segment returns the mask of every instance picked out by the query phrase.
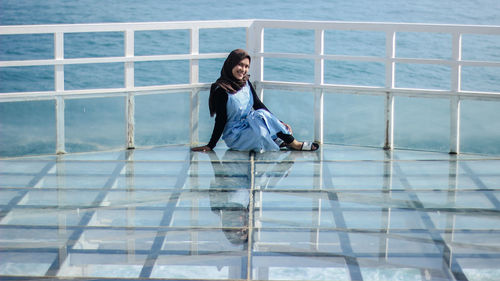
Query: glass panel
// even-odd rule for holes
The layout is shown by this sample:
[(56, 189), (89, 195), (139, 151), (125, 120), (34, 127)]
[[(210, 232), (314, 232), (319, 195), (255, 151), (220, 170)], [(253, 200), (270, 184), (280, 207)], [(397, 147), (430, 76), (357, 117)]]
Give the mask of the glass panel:
[(254, 258), (252, 265), (253, 269), (253, 279), (257, 280), (336, 280), (345, 281), (352, 280), (349, 275), (349, 271), (343, 258), (333, 257), (323, 257), (318, 259), (317, 257), (301, 257), (287, 256), (283, 257), (277, 256), (258, 256)]
[(133, 255), (131, 260), (127, 258), (130, 257), (126, 254), (104, 254), (82, 253), (72, 253), (67, 256), (58, 273), (58, 277), (101, 277), (130, 278), (139, 277), (142, 267), (147, 256), (141, 255)]
[[(199, 94), (199, 105), (198, 128), (198, 136), (200, 144), (207, 144), (210, 140), (213, 131), (215, 120), (215, 114), (212, 118), (210, 115), (208, 103), (209, 97), (209, 91), (201, 91)], [(218, 142), (217, 147), (221, 146), (224, 142), (222, 140)]]
[(151, 273), (151, 277), (156, 278), (173, 278), (182, 280), (197, 279), (211, 280), (212, 279), (225, 279), (232, 280), (242, 278), (243, 268), (247, 265), (243, 263), (244, 252), (231, 255), (223, 256), (219, 254), (203, 255), (182, 256), (174, 255), (162, 255), (158, 260)]
[[(49, 212), (50, 208), (45, 208), (48, 206), (42, 206), (42, 208), (30, 208), (13, 209), (9, 211), (7, 215), (0, 220), (0, 225), (16, 226), (22, 229), (26, 226), (55, 226), (63, 229), (69, 226), (75, 226), (79, 225), (81, 220), (86, 216), (87, 212), (78, 209), (58, 211), (53, 210)], [(41, 211), (43, 208), (46, 211)]]
[[(23, 192), (19, 191), (12, 191), (4, 190), (0, 190), (0, 205), (6, 205), (14, 199), (14, 200), (19, 196), (23, 194)], [(10, 186), (12, 185), (6, 184), (6, 186)], [(1, 180), (1, 176), (0, 178)]]
[(162, 218), (163, 211), (157, 210), (127, 209), (107, 209), (103, 208), (97, 210), (92, 217), (88, 224), (89, 226), (110, 227), (146, 227), (144, 226), (152, 227), (159, 226)]
[(57, 191), (47, 190), (32, 190), (27, 193), (19, 203), (19, 205), (36, 206), (69, 206), (74, 205), (83, 207), (87, 206), (91, 206), (94, 199), (98, 193), (95, 191), (75, 191), (61, 190)]
[(449, 151), (449, 100), (442, 99), (420, 99), (401, 97), (395, 98), (394, 144), (396, 147), (417, 149), (444, 151)]
[(10, 253), (0, 253), (0, 275), (11, 276), (26, 276), (28, 272), (30, 276), (45, 276), (45, 274), (55, 259), (57, 255), (56, 253), (18, 253), (14, 255)]
[(402, 279), (410, 281), (419, 281), (423, 278), (421, 270), (417, 268), (373, 268), (367, 267), (361, 269), (363, 280), (374, 280), (372, 281), (379, 280), (398, 280)]
[(499, 259), (490, 258), (478, 259), (473, 259), (461, 258), (457, 259), (464, 269), (464, 273), (468, 280), (472, 281), (495, 280), (500, 273), (500, 270), (498, 270), (496, 264), (500, 263)]
[(66, 136), (66, 151), (73, 152), (92, 151), (123, 147), (125, 140), (125, 116), (124, 114), (125, 98), (121, 97), (115, 98), (104, 98), (77, 100), (66, 100), (65, 107), (66, 118), (65, 122)]
[(130, 160), (147, 161), (161, 160), (164, 161), (179, 161), (178, 164), (185, 163), (180, 161), (185, 161), (190, 159), (190, 150), (188, 146), (182, 145), (170, 145), (172, 146), (161, 147), (157, 147), (153, 150), (149, 149), (134, 149)]
[(354, 145), (359, 145), (382, 146), (384, 142), (385, 132), (384, 109), (384, 98), (376, 96), (353, 95), (345, 94), (336, 94), (326, 93), (324, 97), (324, 138), (326, 143), (334, 143)]
[[(392, 152), (389, 152), (381, 150), (374, 150), (370, 148), (366, 147), (348, 146), (343, 145), (339, 145), (334, 149), (327, 149), (323, 151), (325, 159), (348, 160), (378, 160), (391, 159)], [(400, 151), (393, 151), (394, 155)]]
[(137, 145), (157, 145), (170, 144), (189, 143), (190, 137), (190, 93), (170, 93), (168, 94), (160, 94), (136, 96), (135, 119), (136, 128), (135, 132)]
[(263, 101), (267, 108), (279, 119), (292, 127), (294, 137), (300, 140), (312, 141), (314, 137), (314, 96), (310, 93), (273, 90), (264, 90), (264, 99)]
[[(63, 172), (59, 172), (59, 175), (50, 174), (46, 176), (39, 182), (38, 181), (37, 187), (44, 188), (58, 189), (73, 188), (100, 188), (104, 186), (108, 180), (109, 176), (105, 175), (90, 175), (86, 174), (74, 175), (68, 175)], [(65, 168), (60, 168), (61, 171)]]
[(461, 113), (460, 150), (463, 152), (473, 153), (500, 154), (500, 130), (494, 129), (495, 128), (500, 128), (500, 102), (490, 101), (479, 101), (465, 100), (461, 102)]
[(55, 152), (55, 141), (56, 137), (55, 126), (55, 101), (32, 101), (30, 102), (14, 102), (0, 103), (0, 144), (0, 157), (5, 157), (35, 154), (47, 154)]
[(302, 155), (294, 153), (289, 153), (287, 157), (282, 160), (282, 162), (270, 163), (256, 163), (255, 170), (255, 183), (256, 188), (265, 189), (273, 189), (277, 188), (282, 189), (315, 189), (319, 188), (320, 176), (319, 174), (321, 167), (315, 163), (305, 162), (295, 162), (295, 159), (300, 159)]
[(281, 252), (293, 254), (294, 253), (306, 253), (310, 252), (312, 246), (317, 252), (327, 253), (340, 252), (342, 251), (339, 236), (337, 232), (333, 231), (318, 229), (300, 229), (298, 228), (294, 230), (268, 229), (257, 230), (256, 235), (258, 238), (255, 242), (254, 246), (256, 252)]
[(162, 251), (188, 251), (211, 252), (215, 253), (220, 252), (231, 254), (231, 252), (243, 251), (245, 246), (243, 243), (233, 243), (229, 240), (232, 229), (209, 229), (193, 230), (178, 230), (170, 231), (166, 234), (165, 241), (162, 247)]

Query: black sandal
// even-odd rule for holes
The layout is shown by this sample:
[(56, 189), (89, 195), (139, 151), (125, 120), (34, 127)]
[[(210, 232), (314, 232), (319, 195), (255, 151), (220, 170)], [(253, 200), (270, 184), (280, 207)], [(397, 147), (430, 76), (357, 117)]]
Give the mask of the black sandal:
[(319, 144), (315, 142), (310, 142), (304, 141), (302, 144), (301, 148), (297, 150), (304, 151), (315, 151), (319, 149)]

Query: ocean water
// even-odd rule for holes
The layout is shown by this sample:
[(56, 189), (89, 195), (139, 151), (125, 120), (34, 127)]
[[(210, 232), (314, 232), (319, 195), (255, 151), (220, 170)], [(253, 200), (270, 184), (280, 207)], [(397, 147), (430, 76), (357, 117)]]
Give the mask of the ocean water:
[[(291, 1), (164, 1), (156, 0), (134, 1), (65, 1), (61, 0), (39, 1), (0, 0), (0, 25), (129, 22), (232, 19), (272, 19), (426, 23), (500, 25), (500, 0), (393, 1)], [(118, 148), (124, 145), (125, 126), (123, 114), (125, 103), (123, 98), (110, 97), (103, 99), (66, 99), (66, 151), (73, 152)], [(327, 94), (325, 98), (325, 142), (353, 145), (382, 146), (384, 137), (383, 98), (376, 96), (361, 96), (342, 94)], [(0, 156), (51, 153), (55, 150), (54, 101), (36, 101), (32, 102), (0, 103)], [(445, 99), (396, 98), (395, 147), (449, 151), (449, 101)], [(142, 146), (189, 142), (189, 96), (185, 93), (140, 96), (136, 98), (136, 145)], [(461, 121), (461, 152), (500, 154), (500, 102), (474, 101), (464, 100), (462, 104)], [(297, 138), (312, 139), (313, 93), (269, 90), (265, 92), (264, 102), (279, 117), (292, 125)], [(65, 90), (122, 87), (124, 68), (120, 63), (65, 66)], [(74, 33), (65, 35), (65, 58), (122, 56), (124, 44), (121, 33), (101, 33), (87, 34)], [(327, 31), (325, 35), (325, 50), (326, 54), (385, 56), (385, 35), (376, 33)], [(325, 65), (325, 83), (334, 83), (373, 86), (384, 86), (385, 77), (384, 64), (328, 61)], [(450, 59), (451, 37), (446, 34), (426, 34), (402, 33), (397, 36), (397, 57)], [(53, 68), (44, 66), (0, 68), (0, 92), (53, 90)], [(53, 39), (51, 35), (0, 36), (0, 60), (44, 59), (53, 58)], [(450, 68), (428, 65), (397, 64), (396, 69), (396, 87), (449, 89)], [(135, 64), (136, 86), (188, 83), (188, 61), (140, 62)], [(145, 55), (187, 53), (189, 49), (188, 31), (136, 32), (135, 55)], [(313, 30), (270, 30), (265, 31), (265, 51), (275, 52), (314, 53)], [(300, 82), (313, 82), (314, 62), (307, 60), (265, 59), (264, 79)], [(245, 46), (245, 31), (241, 29), (200, 30), (200, 52), (226, 52)], [(500, 61), (500, 36), (482, 35), (463, 35), (463, 59)], [(500, 69), (492, 67), (463, 67), (463, 90), (500, 91)], [(223, 59), (200, 61), (200, 82), (213, 82), (218, 76)], [(200, 142), (208, 141), (213, 124), (206, 107), (207, 93), (203, 91), (200, 112)]]

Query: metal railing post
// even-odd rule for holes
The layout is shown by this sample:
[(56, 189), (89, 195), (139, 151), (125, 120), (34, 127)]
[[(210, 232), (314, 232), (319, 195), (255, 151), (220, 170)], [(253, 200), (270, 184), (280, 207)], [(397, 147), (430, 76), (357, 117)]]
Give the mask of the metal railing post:
[[(190, 144), (192, 145), (199, 142), (199, 131), (198, 127), (199, 121), (199, 89), (194, 89), (194, 87), (191, 91), (190, 100)], [(199, 54), (199, 27), (193, 27), (190, 31), (190, 54), (195, 55)], [(190, 85), (199, 83), (199, 60), (191, 58), (190, 61)]]
[(384, 149), (393, 149), (394, 141), (394, 96), (392, 92), (394, 88), (395, 82), (395, 63), (394, 61), (395, 57), (396, 35), (395, 31), (390, 31), (386, 33), (386, 81), (385, 86), (387, 90), (386, 94), (385, 107), (385, 134)]
[(315, 86), (317, 87), (314, 91), (314, 140), (318, 142), (323, 143), (324, 133), (324, 92), (321, 88), (324, 82), (324, 60), (322, 57), (324, 53), (324, 29), (316, 29), (315, 32), (315, 73), (314, 71), (315, 79)]
[[(251, 77), (252, 81), (258, 82), (263, 81), (264, 69), (263, 70), (264, 60), (261, 54), (264, 52), (264, 30), (262, 26), (258, 24), (254, 21), (251, 26), (247, 30), (247, 49), (251, 55), (252, 59), (250, 70)], [(256, 83), (256, 89), (257, 94), (262, 101), (264, 97), (263, 89), (259, 83)]]
[[(54, 86), (56, 94), (55, 105), (56, 117), (56, 154), (62, 154), (66, 153), (65, 148), (65, 101), (62, 96), (56, 95), (60, 92), (64, 92), (64, 64), (54, 64)], [(54, 35), (54, 57), (56, 61), (60, 61), (64, 60), (64, 32), (55, 32)]]
[[(134, 63), (133, 61), (126, 61), (124, 64), (125, 69), (124, 73), (125, 87), (127, 90), (127, 95), (125, 98), (125, 104), (126, 138), (126, 148), (131, 149), (135, 148), (135, 97), (132, 91), (135, 86)], [(124, 34), (125, 38), (124, 51), (125, 57), (129, 58), (134, 57), (135, 53), (134, 48), (135, 45), (134, 40), (134, 30), (126, 30)]]
[(458, 154), (460, 149), (460, 99), (457, 93), (461, 91), (461, 70), (462, 44), (461, 45), (462, 35), (459, 33), (454, 33), (452, 39), (452, 58), (454, 63), (451, 70), (451, 90), (454, 95), (450, 99), (450, 154)]

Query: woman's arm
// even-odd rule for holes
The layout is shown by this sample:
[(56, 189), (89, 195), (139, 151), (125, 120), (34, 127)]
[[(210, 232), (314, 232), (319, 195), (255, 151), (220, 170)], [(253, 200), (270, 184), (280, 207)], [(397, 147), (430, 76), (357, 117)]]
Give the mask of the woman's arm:
[(207, 145), (211, 150), (215, 147), (223, 132), (227, 121), (227, 106), (228, 96), (226, 92), (220, 86), (216, 91), (215, 95), (216, 113), (214, 128), (212, 134), (211, 139)]
[(215, 110), (216, 114), (215, 118), (215, 122), (210, 141), (207, 145), (203, 146), (195, 147), (191, 148), (192, 151), (200, 151), (204, 152), (213, 150), (221, 136), (225, 127), (227, 120), (227, 103), (228, 97), (226, 92), (219, 86), (216, 90), (214, 98), (215, 98)]

